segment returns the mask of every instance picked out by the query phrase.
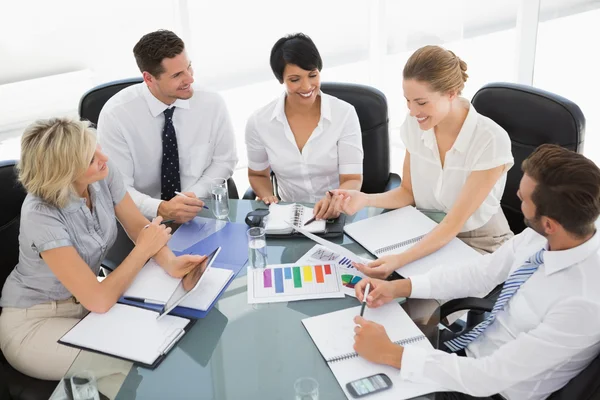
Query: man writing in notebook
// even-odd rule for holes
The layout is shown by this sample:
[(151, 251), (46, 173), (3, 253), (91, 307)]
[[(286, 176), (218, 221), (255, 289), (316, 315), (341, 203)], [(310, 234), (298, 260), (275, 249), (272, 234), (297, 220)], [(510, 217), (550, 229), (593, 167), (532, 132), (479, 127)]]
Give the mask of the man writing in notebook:
[(529, 228), (507, 242), (494, 253), (476, 264), (437, 268), (428, 274), (391, 282), (364, 278), (356, 287), (357, 297), (362, 300), (366, 285), (370, 283), (371, 290), (367, 297), (367, 306), (376, 307), (400, 297), (451, 299), (478, 295), (505, 281), (502, 291), (485, 320), (468, 332), (439, 345), (449, 352), (393, 345), (383, 327), (368, 321), (368, 309), (365, 313), (366, 319), (356, 317), (355, 351), (368, 360), (397, 367), (402, 378), (415, 382), (434, 383), (456, 393), (440, 394), (443, 399), (470, 399), (499, 393), (507, 399), (543, 399), (561, 388), (587, 366), (600, 352), (600, 292), (596, 289), (600, 278), (600, 236), (596, 231), (595, 222), (600, 214), (600, 169), (583, 155), (552, 145), (542, 145), (524, 161), (522, 167), (524, 173), (518, 192), (525, 221)]
[[(224, 101), (218, 94), (206, 91), (193, 91), (193, 70), (182, 40), (175, 33), (165, 30), (160, 30), (143, 36), (133, 49), (134, 56), (144, 79), (142, 83), (125, 88), (110, 99), (100, 113), (98, 125), (98, 136), (104, 151), (108, 154), (122, 174), (129, 193), (138, 207), (148, 219), (158, 216), (181, 223), (192, 220), (205, 204), (199, 198), (209, 196), (211, 181), (216, 178), (229, 178), (237, 161), (234, 133)], [(183, 192), (184, 196), (178, 196), (175, 192)]]

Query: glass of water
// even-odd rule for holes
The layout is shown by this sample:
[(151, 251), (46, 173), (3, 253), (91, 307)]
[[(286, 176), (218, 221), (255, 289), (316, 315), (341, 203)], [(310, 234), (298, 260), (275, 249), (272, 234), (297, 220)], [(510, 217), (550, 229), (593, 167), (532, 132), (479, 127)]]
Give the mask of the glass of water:
[(265, 268), (267, 264), (267, 251), (266, 242), (265, 229), (261, 227), (252, 227), (247, 230), (248, 244), (248, 265), (253, 268)]
[(228, 195), (227, 180), (223, 178), (217, 178), (212, 180), (211, 186), (212, 204), (211, 202), (212, 211), (216, 218), (220, 219), (224, 219), (228, 217), (229, 211), (229, 200)]
[(319, 387), (318, 382), (314, 379), (310, 377), (303, 377), (296, 380), (294, 384), (295, 396), (295, 400), (319, 400)]
[(96, 379), (93, 373), (89, 371), (83, 371), (73, 375), (70, 379), (71, 384), (72, 394), (73, 400), (99, 400), (99, 393), (97, 388)]

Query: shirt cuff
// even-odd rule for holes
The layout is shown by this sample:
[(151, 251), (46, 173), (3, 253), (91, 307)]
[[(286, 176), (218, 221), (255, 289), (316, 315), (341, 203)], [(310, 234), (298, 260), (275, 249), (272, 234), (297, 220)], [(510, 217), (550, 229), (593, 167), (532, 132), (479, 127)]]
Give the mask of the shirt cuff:
[(144, 216), (145, 216), (151, 220), (157, 216), (158, 214), (158, 208), (160, 204), (162, 201), (161, 199), (147, 198), (143, 200), (143, 202), (140, 208)]
[(400, 378), (416, 382), (421, 382), (424, 374), (425, 365), (425, 361), (429, 352), (429, 351), (414, 345), (405, 346), (402, 356), (400, 374)]
[(362, 174), (363, 170), (363, 165), (361, 164), (346, 164), (344, 165), (339, 165), (339, 174)]
[(507, 165), (507, 168), (505, 172), (509, 170), (514, 164), (514, 159), (511, 157), (505, 157), (507, 158), (497, 159), (492, 161), (479, 164), (474, 166), (472, 170), (475, 171), (480, 171), (489, 170), (503, 165)]
[(412, 298), (428, 299), (431, 298), (431, 283), (429, 278), (427, 274), (419, 275), (410, 277), (411, 285), (412, 289), (409, 297)]
[(261, 171), (266, 169), (270, 165), (268, 161), (262, 162), (256, 162), (249, 160), (248, 161), (248, 168), (249, 168), (255, 171)]

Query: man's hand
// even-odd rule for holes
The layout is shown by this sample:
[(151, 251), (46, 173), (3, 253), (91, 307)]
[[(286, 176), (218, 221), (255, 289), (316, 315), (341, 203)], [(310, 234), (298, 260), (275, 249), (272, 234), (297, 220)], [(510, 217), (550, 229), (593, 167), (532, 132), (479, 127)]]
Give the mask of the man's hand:
[(355, 337), (354, 350), (362, 357), (369, 361), (376, 363), (389, 365), (399, 369), (401, 365), (401, 361), (404, 348), (391, 342), (383, 326), (374, 322), (368, 321), (362, 317), (356, 316), (353, 321), (359, 326), (354, 327)]
[(187, 197), (176, 195), (170, 200), (161, 202), (158, 208), (158, 215), (162, 216), (165, 220), (173, 220), (179, 224), (187, 222), (193, 219), (202, 209), (204, 202), (198, 198), (193, 192), (184, 192)]

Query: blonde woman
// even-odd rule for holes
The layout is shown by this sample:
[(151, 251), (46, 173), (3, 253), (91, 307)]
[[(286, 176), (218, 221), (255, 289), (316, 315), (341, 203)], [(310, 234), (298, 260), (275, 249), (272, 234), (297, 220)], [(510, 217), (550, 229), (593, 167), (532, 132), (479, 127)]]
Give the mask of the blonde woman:
[[(203, 261), (205, 256), (176, 256), (165, 246), (170, 237), (170, 229), (160, 224), (161, 216), (149, 222), (140, 212), (127, 192), (119, 174), (110, 163), (96, 142), (95, 132), (84, 122), (61, 119), (51, 119), (37, 122), (27, 128), (22, 138), (21, 159), (18, 166), (19, 179), (28, 193), (22, 207), (19, 242), (20, 252), (19, 261), (7, 279), (2, 291), (0, 304), (3, 308), (0, 317), (0, 346), (5, 357), (14, 368), (25, 374), (39, 379), (58, 380), (66, 373), (79, 351), (75, 349), (57, 344), (57, 340), (73, 326), (89, 311), (100, 313), (108, 311), (128, 287), (149, 258), (153, 257), (170, 275), (180, 277)], [(116, 216), (136, 246), (117, 269), (101, 282), (96, 279), (102, 260), (117, 238)]]
[(512, 236), (508, 223), (499, 204), (505, 187), (507, 172), (513, 165), (510, 140), (507, 132), (493, 121), (477, 112), (467, 99), (460, 96), (468, 76), (466, 63), (450, 51), (438, 46), (426, 46), (417, 50), (408, 60), (403, 71), (403, 88), (409, 113), (401, 129), (401, 138), (406, 148), (401, 187), (383, 194), (367, 194), (356, 191), (334, 190), (343, 197), (339, 205), (340, 210), (351, 215), (366, 206), (371, 206), (391, 209), (414, 205), (418, 208), (430, 211), (439, 218), (440, 224), (417, 244), (401, 254), (385, 256), (367, 265), (359, 265), (360, 270), (369, 276), (383, 278), (402, 266), (433, 253), (457, 236), (480, 253), (491, 253)]

